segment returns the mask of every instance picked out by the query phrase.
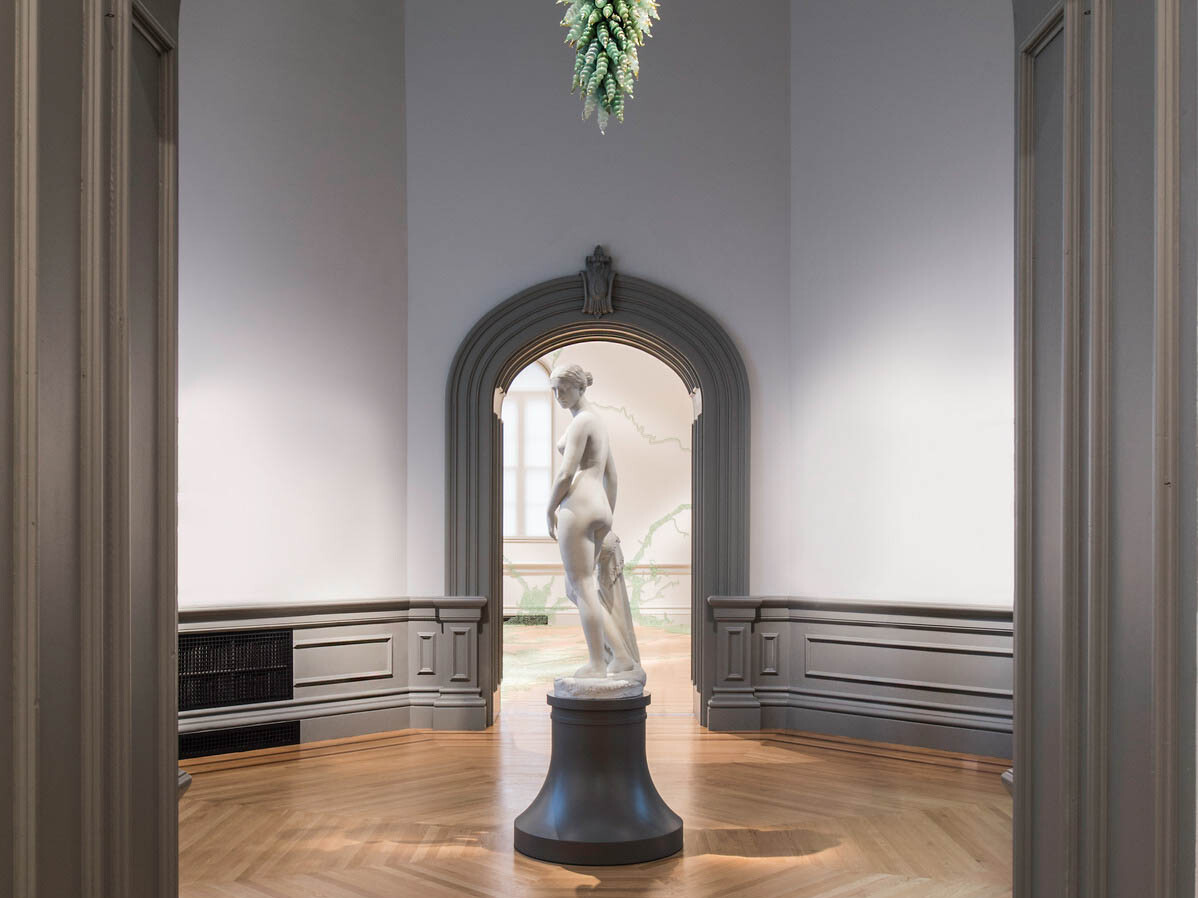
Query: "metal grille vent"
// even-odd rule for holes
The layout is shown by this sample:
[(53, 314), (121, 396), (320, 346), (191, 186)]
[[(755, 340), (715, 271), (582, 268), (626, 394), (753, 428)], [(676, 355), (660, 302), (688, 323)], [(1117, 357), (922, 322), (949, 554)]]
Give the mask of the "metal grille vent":
[(184, 759), (300, 744), (300, 721), (289, 721), (280, 723), (180, 734), (179, 739), (179, 758)]
[(181, 711), (274, 701), (290, 700), (293, 696), (292, 630), (179, 634), (179, 651), (178, 704)]

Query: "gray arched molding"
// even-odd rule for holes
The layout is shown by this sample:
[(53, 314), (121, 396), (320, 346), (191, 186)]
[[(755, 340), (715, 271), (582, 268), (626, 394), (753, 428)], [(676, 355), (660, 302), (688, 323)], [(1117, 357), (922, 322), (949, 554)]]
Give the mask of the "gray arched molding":
[(699, 388), (703, 408), (692, 426), (692, 679), (701, 694), (701, 722), (706, 723), (707, 705), (714, 681), (714, 630), (706, 598), (712, 595), (743, 595), (748, 593), (750, 408), (748, 377), (738, 350), (721, 325), (698, 305), (659, 285), (634, 277), (616, 275), (612, 285), (612, 312), (599, 318), (584, 313), (583, 281), (576, 275), (543, 282), (503, 302), (479, 321), (464, 340), (453, 361), (448, 384), (446, 584), (450, 595), (481, 595), (489, 598), (479, 638), (480, 687), (488, 700), (488, 724), (494, 719), (493, 696), (501, 677), (502, 584), (501, 533), (501, 421), (495, 413), (495, 390), (505, 390), (523, 367), (553, 350), (573, 343), (600, 340), (625, 344), (651, 353), (674, 369), (689, 391)]

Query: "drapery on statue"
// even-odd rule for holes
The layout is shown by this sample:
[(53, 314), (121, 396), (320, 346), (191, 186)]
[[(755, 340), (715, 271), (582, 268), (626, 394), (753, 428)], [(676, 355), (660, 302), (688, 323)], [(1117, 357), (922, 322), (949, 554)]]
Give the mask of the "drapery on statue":
[[(600, 600), (604, 610), (606, 626), (604, 636), (604, 656), (609, 665), (618, 657), (628, 657), (635, 661), (642, 681), (645, 675), (643, 669), (639, 668), (640, 656), (636, 640), (629, 599), (623, 575), (624, 559), (618, 536), (610, 530), (603, 540), (597, 564), (597, 575)], [(623, 670), (619, 676), (636, 679)]]
[(611, 257), (607, 255), (601, 245), (596, 245), (592, 255), (587, 257), (585, 270), (579, 273), (582, 279), (584, 296), (582, 313), (600, 317), (613, 311), (611, 294), (614, 275)]
[[(588, 662), (574, 673), (574, 680), (610, 679), (624, 684), (624, 688), (644, 686), (646, 676), (640, 661), (623, 574), (623, 557), (618, 538), (611, 530), (617, 490), (617, 477), (606, 428), (584, 393), (594, 379), (578, 365), (555, 367), (549, 378), (558, 404), (574, 416), (557, 448), (564, 458), (552, 488), (547, 513), (548, 534), (558, 542), (566, 577), (567, 596), (578, 608), (588, 651)], [(581, 686), (587, 694), (603, 694), (600, 684)]]

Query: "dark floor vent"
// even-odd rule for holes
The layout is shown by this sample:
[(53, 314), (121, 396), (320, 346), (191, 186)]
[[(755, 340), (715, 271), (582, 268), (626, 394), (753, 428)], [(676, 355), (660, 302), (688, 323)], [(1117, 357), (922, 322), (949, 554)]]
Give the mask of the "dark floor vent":
[(178, 703), (180, 711), (222, 707), (263, 702), (291, 700), (293, 696), (292, 631), (286, 630), (180, 634), (178, 650)]
[(179, 758), (184, 759), (300, 744), (300, 723), (298, 720), (254, 726), (179, 734)]

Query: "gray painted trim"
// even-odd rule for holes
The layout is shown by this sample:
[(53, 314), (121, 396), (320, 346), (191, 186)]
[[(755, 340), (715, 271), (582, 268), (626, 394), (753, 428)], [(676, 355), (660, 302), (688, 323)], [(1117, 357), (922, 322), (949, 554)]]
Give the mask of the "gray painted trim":
[[(1064, 28), (1064, 5), (1056, 4), (1018, 49), (1016, 113), (1017, 117), (1015, 319), (1016, 374), (1015, 623), (1015, 693), (1019, 698), (1014, 707), (1014, 767), (1028, 771), (1034, 762), (1035, 659), (1031, 651), (1035, 622), (1032, 576), (1033, 504), (1030, 485), (1034, 468), (1033, 395), (1033, 332), (1034, 150), (1034, 87), (1036, 55)], [(1014, 780), (1013, 892), (1021, 898), (1032, 897), (1034, 833), (1029, 813), (1032, 803), (1033, 778), (1025, 772)]]
[[(791, 708), (828, 711), (863, 717), (873, 717), (905, 722), (1007, 734), (1012, 732), (1011, 715), (977, 708), (961, 709), (946, 705), (937, 707), (929, 703), (918, 704), (908, 701), (828, 693), (812, 690), (790, 689), (783, 692), (759, 692), (759, 699), (763, 707), (770, 705), (781, 705)], [(986, 751), (971, 751), (971, 753), (995, 756)], [(885, 740), (902, 744), (904, 740), (892, 738)]]
[[(943, 683), (903, 678), (893, 678), (854, 674), (835, 673), (807, 668), (803, 673), (810, 678), (823, 679), (846, 682), (862, 683), (872, 685), (904, 687), (930, 691), (969, 695), (1013, 698), (1013, 690), (1002, 688), (976, 687), (947, 682)], [(813, 641), (807, 636), (807, 642)]]
[[(763, 608), (777, 607), (797, 610), (826, 611), (847, 614), (881, 615), (888, 619), (909, 616), (933, 618), (948, 618), (955, 621), (966, 619), (972, 621), (995, 621), (1005, 624), (1009, 631), (1013, 615), (1012, 608), (1004, 606), (936, 603), (890, 602), (844, 599), (778, 596), (752, 597)], [(728, 596), (712, 596), (708, 603), (713, 607), (736, 607), (742, 604), (742, 597)]]
[[(177, 369), (177, 61), (174, 39), (140, 0), (120, 0), (111, 7), (112, 102), (111, 145), (112, 162), (110, 251), (109, 264), (111, 300), (107, 394), (113, 434), (111, 514), (106, 533), (112, 541), (109, 618), (112, 650), (108, 657), (113, 751), (109, 759), (110, 804), (106, 831), (110, 847), (110, 882), (113, 893), (127, 894), (133, 867), (153, 862), (159, 894), (177, 893), (177, 781), (177, 734), (175, 730), (177, 691), (176, 625)], [(128, 261), (130, 252), (129, 201), (132, 174), (129, 162), (132, 41), (144, 38), (158, 54), (159, 116), (157, 267), (155, 306), (157, 355), (155, 362), (157, 386), (155, 465), (157, 589), (160, 603), (153, 609), (157, 644), (152, 647), (156, 680), (154, 754), (158, 761), (154, 772), (157, 842), (152, 852), (134, 841), (132, 812), (134, 735), (133, 731), (134, 653), (138, 648), (132, 637), (134, 614), (130, 565), (132, 539), (130, 502), (131, 464), (130, 426), (131, 410)]]
[(160, 138), (158, 172), (159, 180), (157, 318), (157, 426), (156, 467), (157, 530), (155, 537), (157, 556), (157, 585), (160, 603), (155, 610), (157, 694), (156, 725), (158, 788), (157, 792), (158, 894), (172, 895), (178, 892), (178, 826), (177, 797), (171, 795), (172, 769), (177, 769), (177, 638), (178, 350), (178, 59), (175, 39), (140, 0), (133, 0), (131, 23), (159, 54)]
[[(860, 696), (831, 691), (793, 688), (779, 689), (759, 688), (757, 691), (763, 704), (767, 703), (769, 694), (783, 694), (814, 701), (820, 700), (853, 713), (871, 714), (870, 709), (891, 707), (903, 711), (911, 710), (907, 713), (879, 714), (874, 716), (890, 716), (896, 719), (938, 723), (984, 729), (1010, 734), (1012, 730), (1012, 715), (1009, 709), (998, 709), (975, 706), (954, 705), (942, 702), (920, 701), (898, 698), (879, 698), (875, 696)], [(922, 715), (916, 711), (931, 712)]]
[(394, 690), (366, 691), (282, 702), (266, 703), (199, 712), (195, 711), (181, 711), (177, 728), (179, 734), (232, 727), (311, 719), (374, 710), (407, 708), (414, 706), (434, 706), (440, 692), (436, 687), (422, 689), (403, 688)]
[[(874, 647), (886, 647), (904, 649), (916, 649), (933, 652), (972, 655), (990, 655), (1002, 657), (1013, 657), (1013, 649), (1006, 647), (997, 647), (912, 641), (895, 639), (867, 639), (855, 637), (841, 637), (821, 634), (817, 636), (810, 635), (806, 637), (808, 643), (813, 642), (833, 643)], [(1008, 695), (1012, 694), (1010, 690), (1003, 690)]]
[[(1012, 610), (1008, 608), (841, 601), (795, 597), (712, 596), (708, 599), (715, 621), (719, 662), (709, 704), (709, 725), (713, 730), (796, 729), (913, 744), (993, 756), (1009, 757), (1013, 714), (1010, 676), (995, 676), (993, 662), (1012, 657)], [(909, 666), (879, 674), (852, 671), (834, 672), (813, 669), (809, 647), (818, 644), (843, 650), (879, 648), (888, 652), (911, 652)], [(978, 676), (987, 678), (972, 684), (928, 679), (926, 664), (929, 654), (961, 655), (963, 665), (976, 658)], [(922, 639), (906, 637), (914, 631), (945, 636)], [(818, 688), (818, 681), (847, 684), (840, 688)]]
[(306, 628), (359, 623), (373, 623), (419, 619), (433, 620), (438, 610), (443, 613), (483, 608), (487, 603), (485, 598), (470, 596), (408, 597), (332, 600), (310, 603), (292, 603), (254, 604), (234, 606), (197, 606), (178, 609), (179, 632), (277, 628)]
[(106, 543), (104, 492), (105, 462), (104, 378), (107, 299), (105, 276), (108, 177), (105, 168), (105, 123), (106, 103), (104, 71), (108, 48), (104, 25), (105, 0), (83, 0), (83, 124), (81, 212), (80, 371), (80, 488), (81, 760), (81, 892), (88, 898), (103, 898), (106, 892), (104, 853), (107, 825), (105, 640), (92, 637), (105, 632), (106, 613), (105, 562)]
[(1194, 376), (1198, 369), (1198, 303), (1194, 302), (1198, 294), (1198, 128), (1194, 128), (1194, 111), (1198, 103), (1198, 4), (1179, 3), (1178, 103), (1173, 109), (1181, 111), (1177, 191), (1181, 211), (1175, 232), (1178, 244), (1179, 345), (1180, 394), (1178, 428), (1181, 455), (1178, 512), (1179, 554), (1177, 618), (1178, 645), (1172, 675), (1175, 679), (1177, 770), (1172, 799), (1177, 804), (1177, 855), (1174, 866), (1176, 894), (1186, 897), (1198, 893), (1196, 878), (1196, 808), (1195, 781), (1196, 713), (1198, 709), (1198, 646), (1193, 635), (1198, 633), (1198, 554), (1193, 550), (1198, 541), (1198, 463), (1194, 460), (1198, 439), (1198, 379)]
[(128, 321), (129, 195), (131, 8), (127, 0), (110, 5), (111, 96), (111, 148), (108, 367), (106, 382), (110, 428), (109, 447), (110, 476), (108, 488), (109, 567), (106, 586), (109, 591), (108, 649), (109, 741), (108, 885), (112, 894), (131, 895), (133, 823), (131, 804), (133, 786), (133, 672), (131, 554), (131, 402), (130, 347)]
[(459, 347), (449, 374), (447, 404), (447, 443), (446, 586), (448, 593), (490, 596), (480, 635), (480, 684), (488, 701), (488, 725), (493, 718), (493, 695), (501, 679), (502, 564), (499, 548), (501, 529), (501, 426), (494, 412), (495, 390), (505, 390), (523, 367), (556, 348), (576, 342), (606, 340), (645, 350), (671, 366), (689, 390), (701, 389), (705, 409), (692, 426), (692, 502), (694, 506), (692, 545), (692, 679), (704, 691), (703, 722), (715, 672), (711, 621), (702, 603), (706, 596), (747, 592), (749, 543), (749, 385), (746, 369), (732, 340), (713, 317), (696, 304), (663, 287), (638, 278), (617, 274), (612, 287), (613, 313), (598, 320), (582, 313), (583, 285), (577, 274), (538, 284), (500, 304), (476, 324)]
[[(305, 693), (289, 700), (177, 712), (172, 734), (296, 720), (311, 723), (323, 720), (326, 725), (301, 728), (301, 740), (364, 733), (415, 726), (438, 729), (479, 729), (484, 726), (486, 705), (477, 682), (478, 652), (477, 626), (487, 603), (483, 597), (454, 596), (450, 597), (403, 597), (298, 603), (190, 608), (179, 610), (179, 632), (217, 632), (259, 629), (293, 629), (295, 649), (319, 652), (320, 648), (384, 644), (389, 648), (386, 669), (350, 670), (293, 679), (294, 686)], [(383, 688), (368, 688), (370, 679), (389, 680)], [(383, 630), (384, 624), (410, 624)], [(334, 718), (339, 719), (332, 731), (327, 724)], [(348, 630), (368, 626), (371, 632)], [(321, 691), (313, 696), (311, 686)]]
[(377, 633), (305, 639), (294, 639), (293, 650), (310, 649), (350, 645), (385, 645), (387, 649), (387, 662), (385, 667), (371, 670), (353, 671), (319, 676), (303, 677), (296, 677), (292, 683), (296, 687), (322, 685), (367, 680), (389, 678), (394, 675), (394, 667), (392, 663), (393, 649), (393, 635), (389, 633)]
[(38, 679), (38, 550), (37, 537), (38, 481), (37, 288), (38, 242), (38, 36), (39, 0), (16, 0), (14, 106), (15, 162), (14, 179), (13, 390), (13, 516), (11, 537), (13, 557), (13, 623), (12, 646), (13, 680), (13, 809), (12, 889), (14, 898), (36, 898), (37, 886)]
[(1155, 181), (1155, 220), (1154, 393), (1155, 398), (1153, 488), (1153, 668), (1152, 672), (1154, 751), (1154, 895), (1160, 898), (1175, 896), (1181, 819), (1179, 695), (1180, 661), (1180, 561), (1181, 541), (1178, 496), (1180, 489), (1180, 391), (1181, 387), (1180, 282), (1180, 0), (1156, 0)]
[(1108, 855), (1109, 699), (1110, 544), (1111, 394), (1110, 360), (1111, 198), (1112, 59), (1111, 0), (1093, 0), (1091, 13), (1090, 184), (1089, 380), (1089, 482), (1088, 486), (1089, 530), (1088, 557), (1086, 709), (1082, 812), (1084, 822), (1080, 864), (1084, 890), (1093, 898), (1107, 898), (1106, 860)]
[(1064, 898), (1075, 898), (1079, 894), (1081, 811), (1081, 748), (1082, 658), (1081, 611), (1086, 522), (1082, 511), (1083, 481), (1082, 425), (1084, 393), (1082, 379), (1082, 305), (1084, 228), (1083, 213), (1085, 174), (1083, 115), (1084, 88), (1082, 84), (1084, 32), (1082, 0), (1064, 0), (1064, 112), (1063, 133), (1064, 155), (1062, 329), (1062, 469), (1061, 500), (1063, 525), (1062, 580), (1062, 617), (1058, 658), (1061, 685), (1062, 777), (1062, 826), (1065, 848)]

